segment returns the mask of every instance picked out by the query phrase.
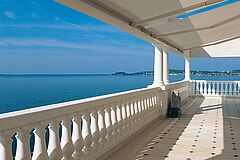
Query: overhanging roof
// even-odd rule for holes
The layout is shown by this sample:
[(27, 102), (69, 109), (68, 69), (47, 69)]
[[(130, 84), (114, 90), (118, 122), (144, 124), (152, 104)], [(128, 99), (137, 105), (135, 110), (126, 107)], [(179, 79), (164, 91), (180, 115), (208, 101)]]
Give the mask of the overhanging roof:
[[(236, 2), (198, 14), (182, 19), (176, 18), (176, 16), (209, 6), (224, 2), (227, 0), (200, 0), (196, 1), (178, 0), (55, 0), (61, 3), (77, 10), (116, 27), (138, 37), (156, 45), (166, 45), (170, 47), (170, 49), (179, 54), (181, 54), (186, 50), (190, 50), (190, 57), (240, 57), (240, 45), (236, 46), (235, 44), (240, 41), (240, 0)], [(226, 49), (220, 52), (219, 48)]]

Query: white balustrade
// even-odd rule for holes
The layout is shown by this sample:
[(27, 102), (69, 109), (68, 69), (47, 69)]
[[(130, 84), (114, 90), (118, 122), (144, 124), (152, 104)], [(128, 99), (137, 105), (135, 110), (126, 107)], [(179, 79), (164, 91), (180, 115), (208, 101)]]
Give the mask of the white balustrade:
[(195, 80), (191, 82), (192, 86), (194, 89), (195, 90), (194, 95), (197, 96), (237, 96), (239, 95), (239, 91), (240, 81), (213, 81), (199, 80)]
[[(161, 95), (170, 93), (168, 91), (176, 90), (180, 91), (183, 96), (188, 89), (188, 82), (180, 82), (172, 84), (168, 84), (165, 91), (158, 88), (147, 88), (118, 93), (69, 102), (51, 105), (14, 112), (0, 115), (0, 160), (9, 160), (13, 159), (18, 160), (78, 160), (82, 159), (87, 160), (93, 160), (98, 158), (103, 155), (117, 145), (160, 116), (164, 116), (166, 112), (168, 97), (165, 100), (160, 98)], [(237, 87), (233, 86), (233, 95)], [(160, 111), (162, 109), (165, 111)]]

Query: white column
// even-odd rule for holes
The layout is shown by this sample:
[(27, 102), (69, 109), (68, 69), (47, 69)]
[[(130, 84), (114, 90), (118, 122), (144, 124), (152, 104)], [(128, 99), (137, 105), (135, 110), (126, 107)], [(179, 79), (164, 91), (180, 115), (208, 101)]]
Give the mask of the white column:
[(183, 80), (187, 81), (190, 81), (190, 58), (186, 58), (185, 56), (185, 79)]
[(164, 84), (169, 84), (169, 66), (168, 53), (168, 49), (169, 48), (165, 47), (163, 49), (163, 78)]
[(153, 86), (162, 86), (163, 84), (163, 57), (162, 50), (155, 46), (154, 59), (154, 79)]

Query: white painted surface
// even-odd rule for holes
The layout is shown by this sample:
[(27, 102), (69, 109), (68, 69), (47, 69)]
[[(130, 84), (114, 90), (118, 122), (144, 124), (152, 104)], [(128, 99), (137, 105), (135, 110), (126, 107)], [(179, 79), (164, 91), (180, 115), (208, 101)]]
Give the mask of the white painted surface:
[[(67, 160), (79, 159), (90, 160), (94, 160), (103, 155), (122, 142), (155, 119), (166, 114), (168, 105), (169, 95), (172, 91), (178, 91), (187, 98), (189, 94), (188, 86), (189, 82), (178, 82), (166, 86), (162, 88), (157, 87), (153, 88), (147, 88), (118, 93), (69, 102), (40, 107), (31, 109), (8, 113), (0, 115), (0, 160), (8, 160), (13, 158), (11, 145), (12, 141), (11, 137), (16, 133), (17, 145), (15, 160), (35, 160), (46, 159), (58, 160), (62, 159)], [(33, 153), (30, 153), (30, 132), (33, 130), (35, 138)], [(49, 135), (48, 144), (45, 140), (45, 135)]]
[(163, 84), (163, 50), (160, 48), (155, 46), (154, 57), (154, 79), (153, 86), (162, 86)]
[(168, 48), (164, 47), (163, 50), (163, 78), (164, 84), (169, 84), (169, 65), (168, 52)]
[(187, 81), (190, 81), (190, 58), (186, 58), (185, 56), (185, 79), (183, 80)]

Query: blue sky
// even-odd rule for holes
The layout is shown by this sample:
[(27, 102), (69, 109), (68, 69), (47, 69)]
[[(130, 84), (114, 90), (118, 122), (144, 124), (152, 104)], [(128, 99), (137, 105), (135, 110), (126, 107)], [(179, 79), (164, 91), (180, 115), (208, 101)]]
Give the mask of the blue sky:
[[(0, 11), (0, 73), (109, 73), (119, 71), (123, 71), (132, 72), (146, 70), (153, 70), (153, 46), (146, 42), (99, 21), (66, 7), (51, 0), (1, 0)], [(229, 70), (239, 68), (240, 59), (194, 59), (191, 66), (193, 70)], [(182, 58), (171, 53), (170, 60), (170, 68), (184, 69), (184, 62)]]

